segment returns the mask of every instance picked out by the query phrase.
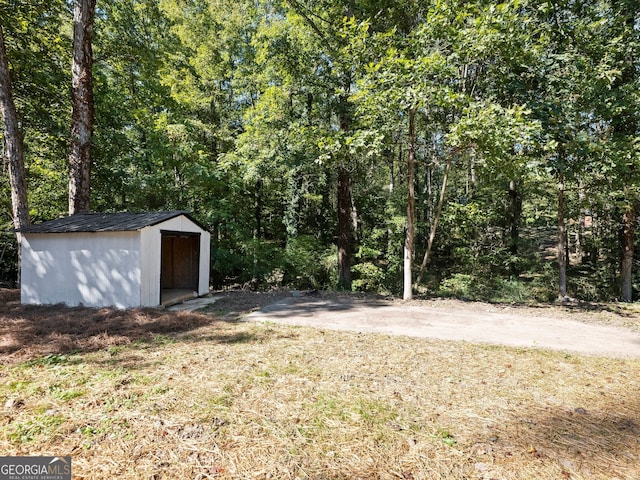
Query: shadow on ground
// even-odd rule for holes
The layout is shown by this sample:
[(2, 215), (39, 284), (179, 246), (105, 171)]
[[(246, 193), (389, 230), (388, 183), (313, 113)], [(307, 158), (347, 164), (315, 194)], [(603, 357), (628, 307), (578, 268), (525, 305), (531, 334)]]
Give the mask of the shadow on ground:
[(221, 326), (214, 334), (207, 332), (206, 340), (227, 343), (251, 342), (250, 334), (246, 332), (239, 332), (229, 327), (229, 322), (225, 322), (213, 316), (199, 313), (171, 312), (165, 310), (152, 308), (121, 310), (106, 308), (99, 309), (78, 307), (67, 307), (63, 305), (39, 306), (20, 305), (19, 300), (19, 291), (0, 289), (0, 363), (15, 363), (45, 356), (79, 351), (86, 352), (101, 350), (137, 342), (157, 341), (168, 336), (187, 335), (197, 329), (207, 326)]
[(274, 317), (313, 317), (319, 313), (342, 312), (353, 310), (364, 305), (368, 308), (375, 308), (390, 307), (392, 303), (383, 299), (377, 298), (364, 298), (343, 296), (345, 297), (304, 297), (300, 298), (290, 297), (279, 301), (262, 308), (260, 312), (270, 314)]
[(549, 407), (540, 411), (538, 415), (523, 415), (513, 419), (514, 423), (498, 427), (492, 442), (486, 442), (484, 448), (476, 449), (476, 461), (485, 462), (487, 466), (495, 463), (505, 466), (518, 461), (533, 468), (538, 463), (556, 463), (558, 470), (558, 478), (638, 478), (638, 466), (637, 459), (640, 452), (640, 420), (637, 403), (631, 398), (621, 402), (622, 397), (616, 397), (608, 407), (613, 407), (613, 411), (607, 411), (597, 408), (592, 409), (579, 406), (572, 409)]

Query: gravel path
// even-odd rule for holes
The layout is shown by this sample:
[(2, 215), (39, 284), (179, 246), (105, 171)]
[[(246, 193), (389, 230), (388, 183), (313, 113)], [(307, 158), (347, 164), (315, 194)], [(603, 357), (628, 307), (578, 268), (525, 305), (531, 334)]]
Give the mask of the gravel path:
[(581, 322), (576, 320), (533, 314), (527, 311), (490, 311), (480, 308), (453, 309), (449, 307), (425, 306), (378, 300), (350, 298), (318, 298), (303, 296), (284, 298), (244, 317), (244, 321), (267, 322), (339, 330), (388, 334), (533, 348), (550, 349), (617, 358), (640, 358), (640, 334), (623, 327)]

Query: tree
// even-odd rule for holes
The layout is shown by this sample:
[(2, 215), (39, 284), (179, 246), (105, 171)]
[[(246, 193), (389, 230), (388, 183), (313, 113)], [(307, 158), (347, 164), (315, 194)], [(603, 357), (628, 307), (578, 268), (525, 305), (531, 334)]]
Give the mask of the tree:
[[(328, 113), (337, 117), (337, 124), (343, 139), (351, 135), (353, 127), (353, 114), (350, 102), (354, 81), (354, 66), (343, 56), (348, 45), (340, 34), (343, 18), (353, 19), (355, 11), (348, 5), (343, 5), (332, 2), (315, 3), (296, 0), (289, 0), (292, 12), (300, 16), (316, 37), (316, 41), (327, 61), (331, 66), (328, 71), (328, 75), (324, 79), (326, 88), (333, 92), (332, 108)], [(337, 232), (336, 236), (338, 267), (337, 285), (339, 289), (350, 290), (352, 282), (351, 272), (355, 224), (358, 224), (353, 207), (351, 167), (351, 159), (349, 149), (341, 148), (333, 154), (337, 175)]]
[[(589, 0), (541, 2), (522, 0), (491, 1), (337, 0), (102, 0), (95, 14), (92, 84), (96, 120), (85, 144), (74, 129), (74, 148), (88, 152), (84, 178), (70, 161), (68, 114), (72, 109), (75, 123), (82, 111), (69, 105), (72, 1), (60, 0), (18, 2), (18, 9), (0, 7), (28, 184), (32, 219), (54, 218), (71, 206), (71, 190), (88, 192), (90, 174), (92, 210), (188, 208), (215, 233), (214, 268), (221, 277), (258, 286), (276, 280), (303, 288), (317, 285), (413, 294), (424, 288), (441, 293), (464, 282), (460, 295), (498, 298), (501, 285), (525, 290), (539, 298), (550, 299), (549, 293), (559, 282), (562, 294), (591, 299), (630, 299), (635, 294), (634, 257), (640, 173), (637, 71), (638, 48), (637, 2)], [(418, 251), (423, 259), (424, 285), (411, 284)], [(9, 181), (5, 175), (3, 215), (13, 217)], [(593, 214), (593, 226), (578, 227), (588, 212)], [(65, 151), (69, 158), (70, 178), (63, 174)], [(546, 255), (557, 232), (556, 255)]]
[[(420, 177), (414, 174), (416, 163), (425, 165), (438, 163), (444, 165), (443, 188), (438, 199), (433, 194), (422, 202), (429, 204), (437, 203), (434, 216), (428, 219), (431, 226), (425, 255), (419, 276), (420, 280), (429, 257), (438, 223), (450, 168), (454, 160), (462, 162), (464, 157), (471, 156), (501, 174), (522, 170), (523, 156), (512, 152), (523, 149), (530, 133), (525, 109), (513, 103), (513, 99), (501, 99), (488, 87), (498, 82), (509, 62), (512, 49), (526, 39), (526, 32), (521, 28), (516, 6), (506, 2), (497, 7), (478, 3), (447, 1), (432, 5), (426, 13), (426, 19), (406, 35), (398, 34), (395, 29), (372, 38), (376, 59), (365, 64), (369, 65), (367, 75), (359, 85), (360, 115), (371, 117), (378, 113), (377, 124), (389, 122), (407, 129), (405, 149), (407, 157), (407, 208), (404, 259), (404, 299), (412, 298), (412, 262), (414, 253), (416, 180)], [(431, 157), (416, 162), (416, 145), (425, 144), (429, 135), (437, 139)], [(419, 136), (416, 141), (416, 119), (421, 120)], [(424, 146), (420, 155), (426, 155)]]
[[(63, 0), (35, 0), (31, 2), (0, 2), (0, 16), (7, 54), (10, 62), (13, 99), (17, 109), (27, 179), (29, 207), (31, 221), (54, 218), (68, 210), (68, 193), (67, 157), (69, 152), (69, 119), (70, 105), (69, 100), (71, 43), (70, 39), (71, 15), (68, 4)], [(12, 217), (9, 202), (2, 216)], [(9, 181), (6, 185), (6, 199), (11, 200)]]
[(2, 113), (4, 132), (4, 139), (11, 189), (14, 225), (17, 230), (30, 224), (23, 150), (21, 134), (18, 125), (18, 119), (12, 91), (12, 85), (2, 26), (0, 24), (0, 109)]
[(69, 214), (88, 212), (90, 207), (90, 195), (91, 149), (94, 117), (93, 82), (93, 59), (92, 48), (93, 28), (96, 0), (74, 0), (73, 52), (72, 75), (72, 102), (71, 145), (69, 157)]
[(640, 35), (638, 31), (638, 19), (640, 8), (636, 2), (621, 2), (621, 5), (616, 5), (612, 12), (616, 21), (612, 29), (614, 34), (624, 40), (619, 42), (624, 46), (616, 47), (615, 41), (610, 51), (619, 73), (611, 85), (614, 96), (613, 102), (616, 107), (610, 112), (611, 116), (612, 143), (620, 146), (622, 151), (618, 156), (622, 161), (619, 167), (625, 177), (622, 188), (624, 202), (623, 206), (621, 236), (621, 262), (620, 297), (623, 302), (633, 302), (633, 288), (634, 238), (638, 201), (640, 192), (633, 182), (638, 180), (640, 165), (640, 157), (637, 152), (638, 142), (640, 138), (640, 114), (638, 108), (637, 86), (640, 79), (637, 67), (638, 56), (640, 52)]
[[(183, 141), (179, 134), (170, 135), (172, 119), (178, 116), (180, 108), (170, 97), (170, 87), (162, 84), (162, 71), (168, 52), (176, 52), (178, 43), (171, 31), (172, 23), (160, 10), (156, 0), (102, 0), (96, 15), (94, 29), (93, 54), (94, 58), (93, 83), (95, 106), (95, 118), (91, 149), (92, 162), (91, 175), (91, 209), (98, 211), (107, 210), (190, 209), (194, 214), (205, 196), (201, 191), (185, 187), (183, 170), (188, 170), (190, 162), (181, 152), (190, 150), (191, 138)], [(202, 196), (200, 202), (193, 201), (198, 195)]]
[(567, 185), (570, 181), (579, 185), (587, 182), (592, 185), (592, 194), (581, 202), (594, 205), (598, 199), (595, 191), (601, 191), (605, 199), (604, 211), (616, 211), (618, 219), (613, 220), (620, 227), (613, 229), (618, 252), (619, 280), (619, 298), (630, 302), (632, 298), (632, 277), (634, 230), (638, 192), (636, 185), (640, 167), (637, 145), (640, 124), (637, 107), (637, 61), (640, 44), (637, 27), (638, 9), (637, 2), (618, 2), (581, 1), (550, 3), (537, 10), (540, 29), (547, 28), (544, 61), (544, 87), (538, 90), (543, 94), (532, 101), (537, 116), (543, 121), (547, 133), (546, 146), (550, 166), (558, 178), (558, 222), (559, 296), (563, 297), (567, 294), (568, 244), (565, 208), (568, 204)]

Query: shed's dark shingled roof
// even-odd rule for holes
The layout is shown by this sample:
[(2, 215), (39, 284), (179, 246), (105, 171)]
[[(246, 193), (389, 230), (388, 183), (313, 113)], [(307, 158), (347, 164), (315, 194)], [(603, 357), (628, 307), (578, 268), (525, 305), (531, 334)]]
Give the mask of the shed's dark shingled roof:
[(185, 211), (166, 211), (162, 212), (124, 213), (93, 213), (75, 214), (67, 217), (27, 226), (17, 230), (23, 233), (60, 233), (83, 232), (104, 232), (127, 231), (136, 231), (148, 226), (152, 226), (181, 215), (185, 216), (202, 228), (204, 228)]

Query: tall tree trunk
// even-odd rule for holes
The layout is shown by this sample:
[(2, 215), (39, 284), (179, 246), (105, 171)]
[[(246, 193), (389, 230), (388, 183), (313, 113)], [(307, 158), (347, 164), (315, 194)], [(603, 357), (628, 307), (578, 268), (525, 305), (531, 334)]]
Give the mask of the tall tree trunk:
[(516, 180), (511, 179), (509, 186), (510, 212), (510, 241), (509, 250), (514, 255), (518, 254), (519, 232), (520, 218), (522, 211), (522, 198), (517, 188)]
[(18, 229), (30, 224), (30, 222), (22, 142), (15, 105), (13, 98), (9, 68), (9, 64), (6, 52), (3, 30), (0, 24), (0, 109), (2, 113), (5, 149), (8, 165), (14, 226)]
[[(10, 182), (13, 218), (14, 228), (19, 229), (30, 224), (30, 220), (24, 163), (24, 159), (21, 134), (20, 134), (16, 109), (13, 97), (9, 67), (9, 63), (6, 50), (2, 25), (0, 25), (0, 107), (3, 123), (3, 134)], [(21, 234), (16, 232), (18, 248), (18, 274), (17, 283), (20, 284), (21, 278)]]
[(352, 232), (351, 197), (351, 178), (350, 173), (342, 161), (338, 168), (337, 194), (338, 210), (337, 226), (338, 270), (338, 289), (343, 290), (351, 290), (351, 245), (353, 236)]
[[(632, 283), (634, 252), (634, 232), (637, 202), (637, 196), (629, 199), (627, 194), (628, 205), (623, 213), (622, 224), (621, 245), (622, 255), (620, 267), (621, 278), (620, 288), (621, 286), (620, 296), (623, 302), (632, 302)], [(631, 143), (638, 134), (640, 127), (640, 120), (635, 102), (631, 101), (629, 96), (623, 109), (616, 114), (612, 120), (614, 135)], [(623, 67), (617, 83), (613, 85), (622, 92), (628, 89), (632, 91), (639, 78), (637, 66), (637, 55), (630, 50), (625, 55)], [(629, 2), (629, 6), (624, 11), (626, 31), (631, 32), (637, 31), (637, 15), (638, 11), (637, 2)], [(637, 176), (636, 165), (630, 164), (628, 174), (628, 180), (631, 184)], [(628, 191), (628, 185), (625, 185), (624, 190)]]
[(91, 167), (91, 145), (93, 130), (94, 107), (92, 83), (92, 49), (93, 23), (96, 0), (74, 0), (74, 9), (73, 52), (72, 73), (72, 104), (71, 145), (69, 159), (69, 214), (89, 212), (90, 173)]
[(437, 207), (431, 228), (427, 247), (419, 272), (416, 282), (416, 285), (420, 283), (429, 260), (431, 251), (443, 205), (452, 159), (451, 155), (447, 161), (440, 194)]
[[(389, 179), (388, 190), (389, 194), (386, 209), (385, 207), (385, 212), (389, 212), (389, 201), (392, 197), (395, 187), (395, 168), (394, 170), (395, 163), (394, 152), (388, 153), (389, 175)], [(387, 243), (385, 255), (389, 256), (395, 254), (395, 249), (392, 224), (388, 222), (387, 227), (387, 233), (386, 237)]]
[(262, 191), (263, 183), (261, 179), (258, 179), (254, 185), (254, 223), (253, 239), (256, 240), (263, 238), (262, 214), (263, 210), (263, 200)]
[(585, 207), (584, 207), (586, 196), (583, 182), (580, 177), (578, 180), (578, 199), (580, 211), (575, 234), (575, 248), (577, 263), (582, 265), (584, 257), (584, 240), (583, 240), (585, 228)]
[(407, 225), (404, 249), (404, 260), (403, 264), (404, 272), (404, 283), (403, 300), (409, 300), (413, 298), (412, 270), (415, 238), (415, 186), (414, 182), (415, 170), (415, 111), (412, 107), (409, 111), (409, 140), (407, 160), (407, 185), (408, 189), (407, 208)]
[(288, 179), (286, 192), (288, 200), (284, 210), (283, 221), (285, 226), (287, 243), (292, 238), (297, 237), (299, 232), (299, 224), (301, 205), (301, 200), (303, 185), (303, 179), (298, 171), (294, 171)]
[(632, 302), (632, 283), (634, 248), (634, 232), (636, 212), (636, 206), (635, 203), (625, 209), (623, 216), (622, 235), (621, 287), (621, 300), (624, 302)]
[(476, 160), (476, 154), (475, 149), (472, 149), (470, 159), (470, 167), (469, 171), (470, 179), (470, 191), (468, 194), (470, 198), (473, 198), (477, 188)]
[[(352, 281), (351, 276), (351, 262), (352, 248), (357, 218), (352, 197), (351, 174), (349, 170), (350, 162), (349, 153), (344, 149), (340, 154), (337, 165), (337, 229), (338, 271), (337, 288), (341, 290), (351, 290)], [(342, 40), (338, 40), (327, 26), (333, 24), (328, 20), (324, 19), (310, 7), (314, 2), (303, 2), (295, 0), (288, 0), (286, 3), (300, 16), (316, 35), (326, 49), (327, 58), (332, 62), (341, 56), (340, 50), (344, 47)], [(348, 66), (344, 69), (337, 68), (340, 62), (336, 62), (336, 72), (340, 78), (342, 93), (334, 111), (338, 119), (341, 131), (347, 136), (351, 131), (352, 114), (349, 99), (352, 87), (353, 75), (352, 67)], [(353, 13), (347, 5), (344, 10), (343, 17), (353, 18)], [(334, 94), (335, 90), (330, 87), (330, 93)], [(311, 106), (311, 99), (308, 98), (308, 106)]]
[(558, 293), (561, 300), (567, 296), (567, 276), (566, 272), (567, 268), (567, 260), (565, 247), (566, 227), (564, 214), (565, 206), (565, 198), (564, 175), (560, 171), (558, 181), (558, 233), (557, 246), (559, 270), (559, 289)]
[[(348, 152), (344, 152), (338, 162), (337, 195), (337, 238), (338, 260), (338, 272), (337, 289), (351, 291), (352, 280), (351, 275), (351, 262), (352, 246), (354, 235), (354, 220), (351, 175), (348, 167), (349, 161)], [(347, 134), (351, 128), (350, 106), (348, 102), (349, 93), (342, 95), (338, 109), (341, 130)], [(345, 81), (345, 91), (350, 92), (350, 77)]]

